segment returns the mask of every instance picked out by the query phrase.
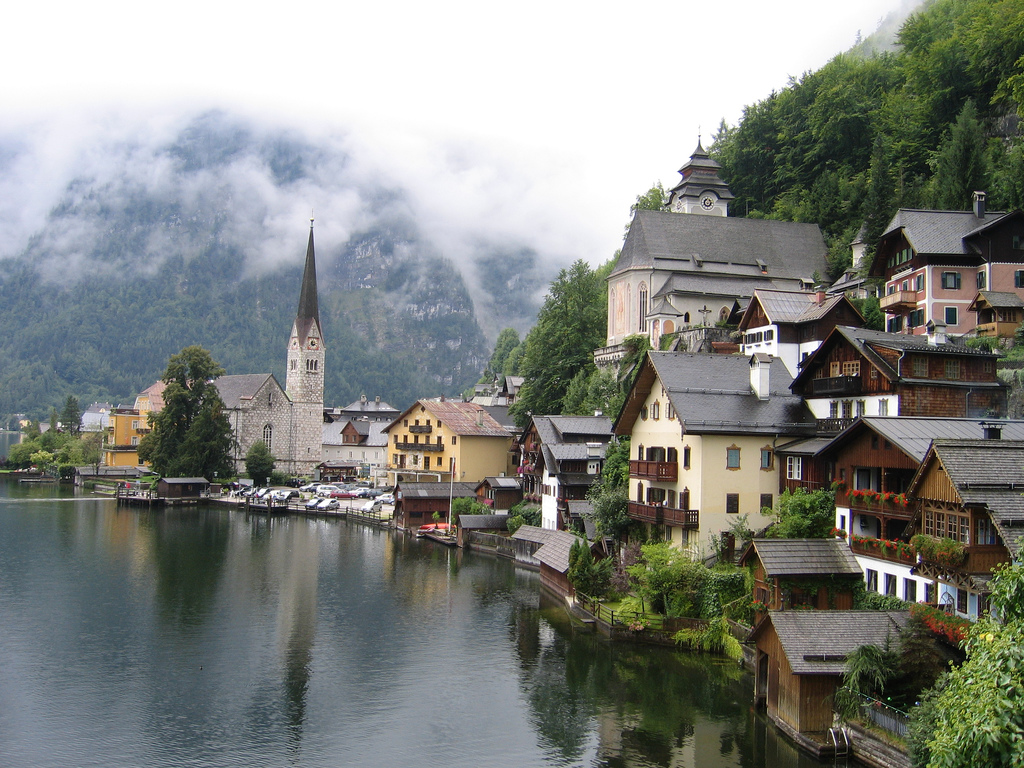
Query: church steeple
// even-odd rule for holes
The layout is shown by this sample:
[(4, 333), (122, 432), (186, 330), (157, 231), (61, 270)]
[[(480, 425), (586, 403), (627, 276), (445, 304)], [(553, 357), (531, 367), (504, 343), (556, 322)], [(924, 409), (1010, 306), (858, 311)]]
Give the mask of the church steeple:
[(300, 293), (296, 323), (300, 332), (308, 329), (310, 320), (314, 321), (319, 329), (320, 323), (318, 308), (318, 301), (313, 226), (313, 219), (311, 216), (309, 235), (303, 276)]
[(293, 403), (318, 404), (322, 411), (323, 396), (324, 346), (319, 315), (313, 228), (313, 219), (311, 218), (305, 263), (296, 318), (289, 341), (287, 360), (286, 392)]
[(678, 170), (683, 179), (669, 192), (668, 209), (674, 212), (706, 214), (724, 216), (728, 216), (728, 202), (734, 198), (726, 183), (719, 176), (720, 165), (704, 150), (699, 137), (697, 146), (689, 160)]

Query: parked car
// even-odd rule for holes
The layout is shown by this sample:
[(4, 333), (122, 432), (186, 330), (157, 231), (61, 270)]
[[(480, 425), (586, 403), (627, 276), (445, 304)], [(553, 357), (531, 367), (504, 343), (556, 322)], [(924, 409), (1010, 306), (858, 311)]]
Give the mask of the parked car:
[(293, 488), (288, 488), (284, 489), (277, 489), (272, 492), (271, 496), (274, 501), (287, 501), (291, 499), (296, 499), (300, 497), (300, 494), (298, 490)]
[(359, 506), (359, 511), (366, 513), (378, 512), (382, 506), (378, 499), (370, 499)]
[(305, 502), (304, 506), (306, 510), (312, 510), (316, 508), (324, 499), (322, 497), (314, 496)]
[(358, 494), (360, 498), (369, 498), (371, 499), (376, 498), (382, 495), (383, 491), (375, 488), (365, 487), (360, 487), (358, 490)]
[(333, 492), (342, 490), (338, 485), (322, 484), (317, 487), (315, 494), (321, 497), (329, 497)]
[(342, 488), (330, 493), (330, 498), (341, 499), (359, 498), (359, 494), (357, 489), (347, 488)]
[(379, 503), (384, 504), (395, 505), (395, 498), (393, 493), (385, 493), (380, 496), (376, 499)]
[(309, 493), (315, 492), (317, 488), (321, 485), (319, 482), (314, 482), (312, 483), (308, 483), (304, 485), (300, 486), (299, 491)]
[(316, 506), (317, 511), (325, 511), (338, 509), (340, 507), (340, 503), (337, 499), (329, 498), (322, 498)]

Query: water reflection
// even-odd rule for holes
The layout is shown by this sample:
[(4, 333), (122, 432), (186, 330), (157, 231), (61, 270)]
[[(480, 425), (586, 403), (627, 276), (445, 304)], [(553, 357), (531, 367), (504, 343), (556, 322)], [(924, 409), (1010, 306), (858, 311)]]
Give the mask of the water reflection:
[(34, 493), (0, 482), (0, 671), (0, 752), (11, 766), (190, 764), (200, 768), (233, 762), (255, 766), (511, 766), (811, 766), (750, 711), (750, 679), (734, 665), (668, 650), (608, 642), (573, 625), (562, 607), (541, 600), (537, 575), (496, 558), (464, 552), (341, 521), (253, 516), (216, 509), (147, 512), (90, 501), (36, 503)]

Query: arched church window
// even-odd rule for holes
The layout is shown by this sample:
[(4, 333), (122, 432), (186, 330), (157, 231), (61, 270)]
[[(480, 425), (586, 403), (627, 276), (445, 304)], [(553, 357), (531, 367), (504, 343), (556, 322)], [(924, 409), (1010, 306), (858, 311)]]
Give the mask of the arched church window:
[(683, 317), (684, 323), (689, 324), (690, 322), (690, 313), (686, 312)]
[(267, 447), (268, 451), (272, 451), (273, 428), (271, 424), (266, 424), (263, 429), (263, 441)]
[(318, 372), (318, 359), (311, 358), (306, 360), (306, 368), (307, 372)]
[(723, 306), (719, 313), (719, 322), (726, 322), (729, 317), (729, 309)]
[(638, 303), (638, 327), (641, 332), (647, 332), (648, 328), (647, 318), (648, 308), (648, 290), (646, 284), (642, 283), (639, 288)]

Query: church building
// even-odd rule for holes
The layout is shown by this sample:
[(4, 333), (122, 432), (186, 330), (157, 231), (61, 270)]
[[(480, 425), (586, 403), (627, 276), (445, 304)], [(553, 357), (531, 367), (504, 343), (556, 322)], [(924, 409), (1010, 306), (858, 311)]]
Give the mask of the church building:
[(607, 347), (594, 355), (615, 359), (624, 338), (637, 334), (647, 334), (656, 350), (661, 336), (694, 326), (736, 323), (756, 289), (809, 291), (818, 275), (825, 275), (827, 248), (818, 225), (812, 224), (729, 217), (729, 203), (734, 196), (719, 175), (720, 166), (699, 143), (689, 160), (680, 170), (681, 182), (670, 191), (665, 211), (637, 210), (608, 282)]
[(245, 455), (257, 440), (262, 440), (276, 459), (275, 468), (290, 475), (311, 477), (322, 460), (322, 435), (324, 392), (324, 363), (325, 349), (319, 316), (312, 218), (297, 313), (288, 342), (286, 384), (284, 390), (272, 373), (225, 375), (215, 381), (226, 407), (235, 440), (233, 460), (239, 473), (244, 472)]

